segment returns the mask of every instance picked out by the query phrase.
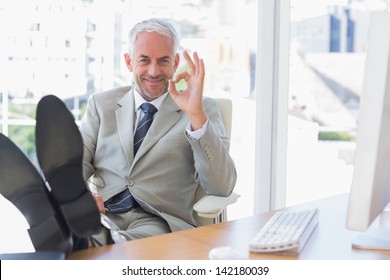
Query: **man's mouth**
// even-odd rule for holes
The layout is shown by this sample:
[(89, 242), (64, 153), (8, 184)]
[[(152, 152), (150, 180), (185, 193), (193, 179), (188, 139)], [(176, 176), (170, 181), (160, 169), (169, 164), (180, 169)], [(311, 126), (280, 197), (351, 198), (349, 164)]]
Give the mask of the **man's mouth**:
[(144, 80), (148, 83), (152, 85), (157, 85), (161, 83), (162, 81), (163, 83), (165, 79), (162, 77), (158, 77), (160, 78), (144, 78)]

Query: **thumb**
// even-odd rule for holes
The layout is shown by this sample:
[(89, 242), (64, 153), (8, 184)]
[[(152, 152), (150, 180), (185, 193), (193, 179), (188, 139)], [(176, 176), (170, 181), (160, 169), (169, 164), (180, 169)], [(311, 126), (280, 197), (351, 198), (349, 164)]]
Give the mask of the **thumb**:
[(171, 78), (168, 82), (168, 91), (174, 99), (177, 96), (178, 94), (175, 83), (174, 82)]

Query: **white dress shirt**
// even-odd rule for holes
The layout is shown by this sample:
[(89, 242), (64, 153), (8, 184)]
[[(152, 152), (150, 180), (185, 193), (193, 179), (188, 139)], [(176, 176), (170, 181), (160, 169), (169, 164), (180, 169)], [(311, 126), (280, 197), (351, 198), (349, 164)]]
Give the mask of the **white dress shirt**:
[[(137, 125), (144, 115), (144, 113), (140, 107), (143, 103), (150, 103), (155, 106), (157, 110), (159, 110), (164, 100), (168, 94), (168, 92), (167, 92), (163, 94), (159, 97), (149, 102), (144, 99), (139, 92), (135, 89), (134, 91), (135, 107), (135, 111), (134, 113), (136, 117), (134, 119), (136, 120), (134, 126), (135, 127), (137, 127)], [(193, 140), (199, 140), (204, 134), (208, 124), (208, 118), (202, 128), (199, 129), (192, 132), (190, 123), (189, 122), (187, 126), (186, 129), (187, 136)], [(137, 130), (134, 130), (134, 134), (135, 132)]]

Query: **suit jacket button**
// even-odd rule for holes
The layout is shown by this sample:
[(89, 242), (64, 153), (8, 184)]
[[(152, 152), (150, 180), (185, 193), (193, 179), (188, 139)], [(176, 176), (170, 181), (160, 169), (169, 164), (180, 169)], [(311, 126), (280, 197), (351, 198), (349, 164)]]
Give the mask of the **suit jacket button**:
[(128, 183), (129, 186), (134, 186), (134, 181), (133, 180), (129, 180)]

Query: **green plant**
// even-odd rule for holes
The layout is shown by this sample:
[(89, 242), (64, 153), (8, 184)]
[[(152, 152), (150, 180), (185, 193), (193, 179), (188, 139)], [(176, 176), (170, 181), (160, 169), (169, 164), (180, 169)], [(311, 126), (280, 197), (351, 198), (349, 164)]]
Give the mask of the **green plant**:
[(350, 134), (347, 132), (319, 132), (318, 138), (319, 140), (328, 141), (353, 141), (354, 139), (354, 137)]

